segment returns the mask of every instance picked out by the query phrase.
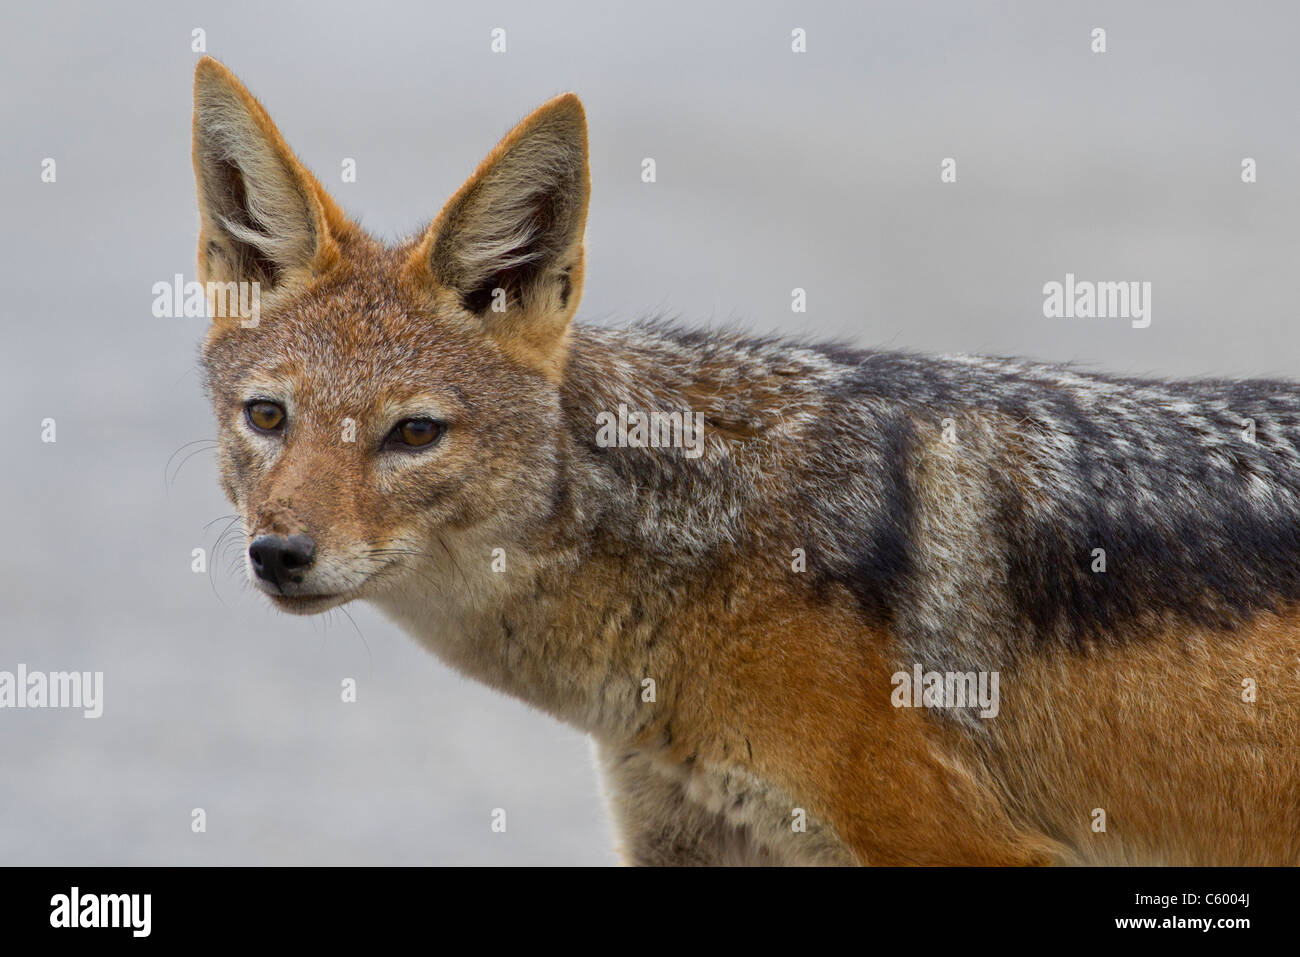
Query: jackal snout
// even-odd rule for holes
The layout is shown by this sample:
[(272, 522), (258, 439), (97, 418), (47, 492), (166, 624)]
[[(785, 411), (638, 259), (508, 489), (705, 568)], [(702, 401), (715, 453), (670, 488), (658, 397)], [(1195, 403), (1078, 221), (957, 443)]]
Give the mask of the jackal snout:
[(306, 535), (285, 535), (270, 534), (257, 536), (249, 546), (249, 560), (256, 576), (282, 590), (287, 583), (302, 584), (305, 574), (311, 567), (315, 559), (316, 545), (314, 539)]

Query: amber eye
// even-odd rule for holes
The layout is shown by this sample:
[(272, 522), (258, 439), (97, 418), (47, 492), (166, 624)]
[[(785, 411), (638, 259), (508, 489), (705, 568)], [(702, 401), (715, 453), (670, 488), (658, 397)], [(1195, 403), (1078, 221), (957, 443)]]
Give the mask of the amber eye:
[(285, 412), (282, 406), (276, 403), (263, 401), (256, 401), (246, 404), (246, 416), (249, 423), (255, 430), (268, 433), (278, 431), (282, 428), (285, 418)]
[(438, 440), (445, 430), (444, 424), (431, 419), (417, 418), (404, 420), (396, 425), (385, 444), (391, 447), (404, 447), (417, 448), (429, 446)]

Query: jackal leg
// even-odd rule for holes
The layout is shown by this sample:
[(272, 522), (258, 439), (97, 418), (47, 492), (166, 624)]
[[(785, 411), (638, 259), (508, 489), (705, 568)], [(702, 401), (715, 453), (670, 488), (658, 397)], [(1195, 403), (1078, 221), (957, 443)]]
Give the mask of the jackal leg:
[(688, 797), (681, 783), (655, 769), (650, 759), (640, 753), (597, 744), (596, 751), (603, 770), (606, 791), (617, 831), (620, 856), (626, 865), (653, 866), (760, 865), (777, 863), (766, 850), (751, 839), (746, 828), (734, 824)]

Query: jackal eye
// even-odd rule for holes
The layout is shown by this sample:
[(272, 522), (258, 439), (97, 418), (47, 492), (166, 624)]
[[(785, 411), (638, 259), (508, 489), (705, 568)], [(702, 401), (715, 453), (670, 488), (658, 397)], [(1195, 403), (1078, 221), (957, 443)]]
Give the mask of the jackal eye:
[(274, 433), (281, 430), (286, 416), (284, 408), (277, 403), (264, 401), (254, 401), (246, 404), (245, 409), (246, 418), (251, 427), (256, 431), (264, 433)]
[(445, 430), (444, 423), (425, 418), (413, 418), (400, 421), (389, 434), (384, 443), (386, 448), (418, 448), (430, 446), (440, 439)]

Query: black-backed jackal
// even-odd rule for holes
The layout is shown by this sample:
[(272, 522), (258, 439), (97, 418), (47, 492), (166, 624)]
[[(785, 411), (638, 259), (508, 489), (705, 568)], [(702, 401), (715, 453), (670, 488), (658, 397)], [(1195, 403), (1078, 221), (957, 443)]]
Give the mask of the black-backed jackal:
[(1300, 391), (1289, 382), (1137, 382), (1015, 360), (919, 357), (639, 324), (617, 331), (573, 323), (582, 289), (589, 186), (585, 114), (575, 95), (558, 96), (527, 117), (495, 148), (421, 236), (385, 247), (353, 223), (291, 152), (261, 106), (221, 64), (204, 58), (196, 74), (194, 152), (201, 216), (199, 271), (203, 283), (258, 283), (259, 316), (214, 319), (202, 355), (220, 429), (220, 481), (247, 526), (249, 578), (281, 609), (307, 615), (356, 599), (371, 601), (450, 665), (590, 733), (597, 744), (626, 860), (647, 863), (1299, 863), (1300, 853)]

